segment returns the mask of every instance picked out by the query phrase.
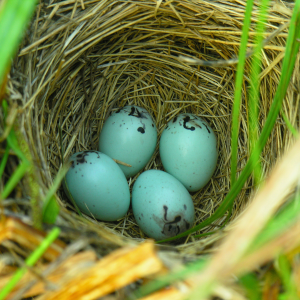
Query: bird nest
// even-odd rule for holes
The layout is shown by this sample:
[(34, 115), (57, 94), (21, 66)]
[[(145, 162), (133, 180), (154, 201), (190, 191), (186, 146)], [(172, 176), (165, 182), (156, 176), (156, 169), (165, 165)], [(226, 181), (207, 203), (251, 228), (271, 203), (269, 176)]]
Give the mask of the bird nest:
[[(16, 103), (22, 110), (19, 125), (29, 148), (35, 167), (36, 178), (39, 185), (35, 199), (42, 199), (50, 187), (62, 164), (62, 154), (65, 160), (77, 151), (98, 149), (99, 135), (105, 121), (112, 111), (126, 105), (137, 105), (147, 109), (155, 121), (158, 131), (158, 141), (168, 121), (179, 113), (192, 113), (204, 118), (214, 130), (218, 141), (218, 162), (214, 175), (206, 186), (191, 195), (194, 202), (196, 215), (194, 224), (198, 224), (213, 214), (230, 190), (231, 126), (237, 59), (246, 2), (234, 0), (202, 1), (179, 0), (175, 1), (134, 0), (128, 1), (98, 0), (84, 1), (45, 1), (39, 5), (34, 19), (30, 26), (18, 56), (14, 62), (9, 83), (10, 104)], [(266, 27), (265, 40), (262, 56), (260, 82), (259, 127), (264, 125), (281, 73), (281, 66), (287, 35), (287, 23), (290, 17), (293, 4), (277, 4), (273, 2)], [(62, 209), (56, 224), (79, 231), (86, 230), (99, 233), (113, 244), (131, 243), (147, 237), (141, 232), (130, 209), (126, 216), (117, 222), (102, 222), (89, 217), (80, 218), (61, 187), (55, 196)], [(238, 144), (238, 176), (249, 158), (249, 129), (248, 92), (250, 84), (251, 59), (247, 59), (245, 64), (241, 99)], [(267, 174), (285, 148), (289, 146), (292, 137), (280, 115), (261, 155), (263, 173)], [(223, 234), (218, 233), (209, 237), (195, 238), (191, 233), (177, 247), (181, 253), (202, 253)], [(246, 206), (254, 189), (253, 178), (250, 177), (235, 200), (232, 212), (231, 219), (235, 218)], [(294, 125), (298, 125), (295, 91), (290, 86), (282, 109)], [(153, 156), (142, 172), (151, 169), (163, 170), (157, 145)], [(255, 37), (254, 30), (258, 7), (254, 5), (248, 48), (250, 57)], [(221, 227), (226, 220), (226, 215), (217, 221), (195, 234), (210, 232)], [(26, 187), (23, 183), (19, 192), (25, 199), (28, 194)], [(128, 180), (131, 189), (140, 173)], [(74, 231), (68, 238), (76, 238)], [(104, 242), (98, 247), (106, 247)], [(27, 212), (34, 216), (35, 212)]]

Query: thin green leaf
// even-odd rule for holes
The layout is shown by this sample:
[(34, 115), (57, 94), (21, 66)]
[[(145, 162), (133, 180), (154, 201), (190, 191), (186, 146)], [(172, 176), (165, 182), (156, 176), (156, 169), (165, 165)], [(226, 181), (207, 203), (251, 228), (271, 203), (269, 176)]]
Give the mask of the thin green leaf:
[[(8, 144), (8, 142), (5, 149), (5, 152), (1, 160), (0, 167), (0, 178), (1, 178), (4, 172), (5, 167), (9, 156), (9, 152), (10, 148)], [(3, 100), (2, 104), (4, 120), (6, 119), (8, 112), (8, 105), (6, 100)]]
[[(44, 253), (55, 240), (56, 240), (60, 233), (60, 229), (55, 227), (51, 231), (47, 236), (41, 243), (37, 249), (26, 259), (25, 264), (26, 266), (31, 267), (39, 260)], [(6, 298), (16, 285), (21, 279), (24, 274), (26, 273), (27, 269), (26, 267), (21, 267), (23, 268), (18, 269), (7, 284), (6, 285), (0, 292), (0, 300), (2, 300)]]
[(54, 224), (59, 213), (60, 209), (55, 197), (53, 195), (47, 203), (44, 204), (43, 209), (42, 221), (45, 223), (50, 224)]
[(239, 282), (244, 288), (246, 292), (246, 295), (247, 299), (252, 300), (258, 300), (262, 299), (262, 295), (260, 285), (260, 283), (256, 276), (252, 273), (249, 273), (239, 278)]
[(284, 293), (280, 295), (281, 299), (299, 299), (297, 292), (297, 288), (295, 283), (293, 274), (292, 273), (292, 269), (290, 264), (286, 256), (282, 254), (278, 256), (277, 263), (277, 268), (276, 268), (279, 275), (281, 277), (284, 288)]
[[(7, 138), (7, 142), (9, 146), (21, 160), (26, 161), (28, 161), (27, 160), (24, 154), (21, 150), (18, 144), (17, 138), (15, 133), (13, 129), (12, 128)], [(3, 100), (2, 104), (3, 110), (4, 118), (6, 118), (8, 114), (8, 104), (6, 100)]]
[(2, 101), (2, 105), (4, 118), (5, 120), (8, 114), (8, 104), (6, 100), (5, 99)]
[[(66, 180), (65, 176), (63, 179), (63, 183), (64, 189), (68, 195), (68, 197), (71, 201), (77, 212), (82, 218), (83, 216), (76, 203), (72, 195), (69, 190)], [(62, 135), (62, 130), (60, 125), (58, 126), (59, 130), (60, 147), (61, 151), (61, 161), (64, 166), (64, 151)]]
[(232, 116), (232, 125), (231, 148), (232, 153), (231, 156), (231, 186), (233, 186), (236, 180), (237, 161), (238, 145), (239, 123), (239, 117), (242, 89), (244, 70), (245, 63), (246, 57), (247, 46), (248, 36), (249, 31), (251, 22), (251, 16), (253, 4), (253, 0), (248, 0), (247, 2), (242, 32), (241, 42), (239, 54), (239, 61), (237, 67), (236, 79), (235, 84), (235, 90), (233, 107)]
[(43, 221), (50, 224), (54, 223), (59, 212), (59, 207), (54, 196), (68, 170), (67, 166), (62, 167), (56, 176), (56, 177), (44, 200), (43, 211)]
[(288, 260), (286, 256), (282, 254), (278, 256), (277, 262), (277, 266), (278, 266), (277, 270), (280, 276), (285, 287), (288, 288), (289, 286), (291, 274), (291, 268)]
[(265, 30), (265, 26), (267, 19), (269, 3), (269, 0), (262, 0), (260, 7), (260, 11), (256, 28), (256, 44), (252, 61), (252, 68), (250, 78), (251, 86), (250, 84), (249, 101), (249, 131), (250, 147), (250, 151), (253, 155), (253, 165), (252, 167), (254, 171), (254, 182), (257, 183), (259, 182), (261, 177), (260, 152), (258, 151), (260, 147), (254, 147), (258, 141), (258, 110), (260, 95), (259, 90), (259, 86), (260, 80), (259, 76), (261, 69), (261, 53), (263, 46), (263, 42), (264, 38), (263, 34)]
[(3, 199), (7, 198), (22, 178), (30, 166), (31, 165), (27, 162), (22, 162), (17, 168), (11, 176), (5, 186), (1, 194), (1, 199)]
[(44, 200), (45, 205), (53, 196), (59, 187), (64, 177), (68, 171), (69, 167), (70, 166), (63, 166), (65, 167), (61, 168), (57, 174), (55, 179)]
[[(6, 151), (3, 160), (0, 165), (0, 173), (1, 177), (4, 171), (5, 166), (8, 158), (8, 154), (9, 149), (11, 149), (16, 153), (18, 157), (22, 159), (22, 162), (17, 168), (11, 176), (5, 186), (0, 196), (0, 199), (4, 199), (9, 196), (9, 195), (13, 190), (22, 178), (28, 169), (29, 169), (30, 165), (28, 161), (25, 156), (20, 149), (13, 129), (12, 128), (7, 138), (7, 142)], [(6, 118), (8, 114), (8, 104), (6, 100), (3, 100), (2, 104), (3, 110), (4, 118)]]
[(299, 135), (298, 131), (295, 128), (291, 123), (289, 119), (288, 119), (286, 115), (283, 111), (284, 110), (281, 110), (281, 114), (288, 128), (294, 136), (296, 138), (300, 137), (299, 136)]
[(16, 135), (14, 130), (12, 129), (9, 134), (7, 138), (7, 142), (9, 146), (21, 160), (25, 162), (25, 161), (29, 163), (25, 155), (20, 148), (18, 143)]
[(34, 12), (37, 2), (36, 0), (6, 0), (1, 7), (0, 14), (0, 37), (1, 45), (6, 45), (0, 47), (0, 84), (2, 83), (5, 73), (8, 69), (11, 61), (17, 50), (19, 44), (25, 32), (28, 23)]
[(7, 143), (3, 157), (1, 158), (0, 167), (0, 178), (1, 178), (4, 172), (7, 161), (9, 156), (9, 151), (10, 149)]
[[(20, 149), (13, 129), (12, 128), (7, 138), (7, 143), (5, 153), (1, 161), (0, 168), (0, 179), (4, 171), (5, 166), (9, 156), (9, 150), (11, 149), (16, 153), (18, 157), (24, 161), (26, 163), (21, 167), (20, 165), (18, 168), (14, 173), (15, 174), (11, 175), (16, 177), (11, 177), (9, 181), (5, 187), (3, 192), (1, 196), (6, 195), (6, 194), (11, 192), (13, 190), (10, 190), (16, 186), (16, 180), (21, 179), (29, 166), (29, 164), (25, 156)], [(8, 114), (8, 104), (6, 100), (3, 100), (2, 105), (4, 118), (5, 120)]]
[(213, 235), (213, 234), (218, 232), (220, 230), (216, 230), (214, 231), (208, 232), (193, 236), (196, 238), (198, 238), (206, 236)]
[(223, 228), (224, 228), (229, 221), (230, 215), (229, 213), (225, 220), (223, 224), (216, 230), (209, 232), (204, 233), (202, 234), (196, 235), (193, 237), (198, 238), (206, 236), (211, 235), (218, 232)]
[[(255, 151), (261, 152), (267, 141), (273, 128), (281, 108), (282, 102), (286, 93), (295, 63), (300, 44), (296, 39), (300, 40), (300, 0), (296, 0), (294, 9), (290, 24), (289, 32), (286, 45), (286, 50), (281, 73), (284, 74), (280, 79), (273, 102), (269, 111), (265, 125), (263, 128), (258, 142), (255, 146)], [(252, 154), (238, 179), (232, 187), (223, 201), (213, 215), (198, 225), (174, 237), (159, 241), (157, 243), (168, 242), (183, 237), (202, 229), (214, 222), (218, 219), (223, 216), (233, 203), (235, 198), (243, 187), (247, 179), (251, 175), (254, 156)]]

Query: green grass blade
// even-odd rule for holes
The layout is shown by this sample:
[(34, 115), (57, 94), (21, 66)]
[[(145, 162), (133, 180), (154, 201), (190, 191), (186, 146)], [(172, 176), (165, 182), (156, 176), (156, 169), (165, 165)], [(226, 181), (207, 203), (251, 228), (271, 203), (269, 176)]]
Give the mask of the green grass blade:
[(5, 120), (8, 114), (8, 104), (6, 100), (4, 99), (2, 103), (3, 112), (4, 118)]
[(10, 147), (21, 160), (25, 162), (25, 161), (29, 163), (25, 155), (20, 148), (18, 143), (16, 135), (14, 130), (12, 129), (9, 134), (7, 138), (7, 142)]
[(43, 217), (43, 221), (47, 223), (52, 224), (54, 223), (59, 212), (59, 207), (54, 196), (68, 170), (68, 168), (67, 167), (63, 167), (57, 174), (55, 179), (44, 200), (43, 209), (43, 213), (42, 211)]
[(296, 139), (297, 138), (299, 137), (299, 133), (298, 132), (295, 128), (291, 123), (284, 112), (282, 111), (284, 110), (281, 110), (281, 114), (288, 128)]
[(48, 202), (43, 206), (42, 219), (43, 222), (47, 224), (54, 224), (59, 213), (60, 209), (55, 197), (53, 195)]
[(236, 180), (237, 164), (238, 143), (239, 123), (239, 115), (241, 102), (242, 88), (243, 79), (246, 56), (248, 36), (251, 20), (251, 16), (253, 4), (253, 0), (248, 0), (247, 3), (242, 31), (241, 43), (239, 53), (239, 61), (237, 67), (236, 79), (235, 84), (235, 90), (233, 107), (232, 118), (232, 126), (231, 147), (232, 151), (231, 158), (231, 186), (233, 186)]
[(9, 151), (10, 149), (7, 143), (3, 157), (1, 158), (0, 167), (0, 178), (1, 178), (4, 172), (7, 161), (9, 156)]
[(249, 131), (250, 147), (250, 151), (253, 155), (253, 160), (254, 180), (255, 184), (260, 182), (261, 174), (260, 155), (259, 148), (261, 147), (254, 147), (258, 141), (258, 109), (260, 96), (259, 89), (260, 79), (259, 81), (259, 76), (261, 69), (260, 65), (261, 63), (261, 53), (263, 46), (263, 42), (264, 38), (263, 34), (265, 30), (265, 26), (267, 19), (269, 3), (269, 0), (262, 0), (260, 7), (260, 11), (256, 28), (256, 44), (252, 61), (252, 68), (250, 78), (251, 86), (250, 84), (249, 101)]
[[(71, 201), (77, 212), (82, 218), (83, 216), (76, 203), (72, 195), (69, 190), (66, 180), (65, 176), (63, 179), (63, 183), (64, 189), (68, 195), (68, 197)], [(59, 130), (60, 147), (61, 151), (61, 159), (63, 166), (64, 164), (64, 149), (62, 139), (62, 130), (60, 125), (58, 126)]]
[[(300, 0), (296, 0), (294, 9), (290, 24), (289, 32), (286, 45), (286, 51), (282, 68), (282, 75), (272, 104), (264, 127), (263, 128), (258, 142), (255, 146), (255, 151), (261, 152), (267, 141), (273, 128), (281, 108), (282, 102), (286, 93), (295, 63), (300, 44), (296, 39), (300, 40)], [(253, 160), (254, 158), (252, 153), (249, 160), (237, 181), (236, 181), (223, 201), (213, 215), (198, 225), (183, 233), (174, 237), (159, 241), (157, 243), (167, 242), (186, 236), (196, 231), (200, 230), (209, 225), (224, 215), (234, 202), (234, 200), (244, 185), (247, 179), (250, 175), (252, 171)]]
[(284, 293), (280, 295), (280, 299), (299, 299), (299, 295), (297, 293), (297, 288), (295, 283), (293, 274), (291, 266), (286, 256), (284, 255), (279, 255), (278, 259), (277, 260), (277, 271), (282, 280), (282, 281), (284, 288)]
[[(5, 152), (1, 160), (0, 167), (0, 178), (1, 178), (4, 172), (7, 161), (9, 156), (9, 152), (10, 148), (8, 142), (5, 149)], [(4, 121), (6, 119), (8, 112), (8, 105), (6, 101), (7, 100), (3, 100), (2, 104), (3, 110)]]
[(295, 62), (299, 48), (300, 43), (296, 40), (300, 38), (300, 0), (296, 0), (296, 1), (290, 25), (289, 33), (286, 46), (286, 50), (282, 68), (280, 81), (272, 104), (264, 127), (261, 134), (260, 141), (260, 145), (257, 146), (262, 149), (266, 142), (272, 130), (278, 116), (284, 98), (287, 90), (292, 73), (294, 68)]
[[(13, 129), (12, 128), (7, 138), (7, 144), (5, 153), (0, 165), (0, 173), (1, 177), (4, 171), (5, 166), (8, 158), (9, 153), (9, 149), (11, 149), (16, 153), (18, 157), (22, 159), (22, 162), (13, 173), (4, 187), (2, 192), (0, 196), (0, 199), (5, 199), (11, 193), (18, 183), (22, 178), (28, 169), (29, 169), (30, 165), (24, 154), (22, 152), (19, 146)], [(3, 100), (2, 105), (4, 118), (6, 118), (8, 114), (8, 106), (7, 101)]]
[(11, 60), (15, 54), (23, 36), (27, 25), (35, 9), (37, 2), (36, 0), (7, 0), (1, 5), (0, 18), (0, 39), (1, 43), (0, 52), (0, 85), (2, 82), (5, 74), (8, 70)]
[(258, 300), (262, 299), (260, 284), (260, 283), (256, 276), (252, 273), (249, 273), (239, 278), (239, 282), (244, 288), (246, 292), (246, 295), (247, 299), (252, 300)]
[(1, 199), (3, 199), (7, 198), (22, 178), (30, 166), (28, 162), (22, 162), (17, 168), (11, 176), (5, 186), (1, 194)]
[[(24, 154), (21, 150), (18, 143), (16, 135), (13, 129), (11, 129), (8, 136), (7, 137), (7, 142), (8, 146), (12, 149), (19, 158), (24, 161), (28, 161), (27, 160)], [(2, 104), (3, 110), (4, 118), (6, 118), (8, 114), (8, 104), (6, 100), (3, 100)]]
[[(28, 161), (27, 160), (24, 154), (21, 150), (18, 144), (17, 138), (15, 133), (13, 129), (12, 128), (9, 134), (6, 139), (9, 146), (21, 160), (26, 161)], [(5, 119), (7, 117), (8, 113), (8, 104), (6, 100), (3, 100), (2, 105)]]
[[(37, 249), (26, 259), (25, 264), (30, 267), (32, 267), (41, 257), (48, 248), (58, 237), (60, 233), (60, 229), (58, 228), (53, 228), (52, 230), (47, 236), (41, 243)], [(10, 280), (6, 285), (0, 292), (0, 300), (2, 300), (6, 298), (20, 280), (25, 273), (26, 273), (27, 269), (28, 268), (24, 267), (19, 269), (18, 269)]]
[(218, 232), (220, 230), (216, 230), (214, 231), (208, 232), (193, 236), (196, 238), (200, 238), (206, 236), (212, 235)]

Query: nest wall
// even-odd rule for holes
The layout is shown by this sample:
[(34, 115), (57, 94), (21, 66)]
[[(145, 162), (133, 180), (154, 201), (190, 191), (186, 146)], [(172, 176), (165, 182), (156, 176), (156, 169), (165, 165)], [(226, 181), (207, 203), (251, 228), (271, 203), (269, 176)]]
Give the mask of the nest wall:
[[(211, 125), (218, 139), (218, 161), (217, 168), (210, 182), (198, 192), (192, 194), (196, 210), (196, 220), (197, 224), (213, 214), (230, 189), (231, 132), (231, 119), (236, 69), (236, 63), (220, 64), (238, 56), (245, 5), (245, 1), (165, 1), (135, 0), (129, 1), (54, 1), (41, 3), (17, 58), (13, 66), (10, 84), (11, 101), (15, 101), (22, 108), (21, 127), (30, 147), (40, 184), (40, 198), (51, 185), (62, 163), (61, 156), (62, 148), (65, 160), (74, 152), (91, 149), (97, 150), (99, 137), (103, 124), (112, 111), (125, 105), (137, 105), (146, 108), (154, 118), (158, 131), (158, 140), (168, 121), (179, 113), (188, 112), (201, 116)], [(267, 32), (265, 38), (272, 37), (262, 52), (262, 65), (259, 112), (259, 125), (261, 129), (265, 122), (281, 73), (281, 65), (287, 33), (287, 28), (277, 29), (288, 20), (293, 4), (286, 3), (281, 6), (272, 2), (270, 15), (266, 28)], [(247, 59), (245, 66), (240, 113), (238, 148), (238, 175), (249, 159), (249, 129), (248, 96), (251, 59)], [(280, 116), (261, 156), (264, 175), (268, 172), (284, 149), (289, 146), (292, 136)], [(131, 211), (120, 222), (104, 223), (88, 218), (89, 222), (107, 228), (112, 235), (121, 235), (130, 239), (146, 238), (138, 227)], [(299, 123), (296, 83), (288, 91), (283, 110), (294, 126), (298, 127)], [(63, 209), (62, 219), (72, 227), (76, 221), (75, 210), (61, 188), (56, 197)], [(246, 206), (253, 189), (253, 181), (250, 176), (235, 202), (232, 219)], [(203, 249), (211, 242), (216, 241), (216, 236), (198, 241), (191, 236), (185, 238), (185, 246), (179, 246), (187, 251), (190, 245), (199, 245), (199, 249)], [(157, 145), (154, 155), (144, 170), (153, 169), (163, 170)], [(255, 22), (258, 8), (255, 4), (248, 48), (253, 47)], [(197, 58), (205, 62), (203, 66), (189, 64), (179, 57)], [(217, 222), (198, 233), (208, 232), (220, 227), (224, 223), (225, 217)], [(129, 180), (131, 189), (139, 174)], [(298, 76), (297, 70), (293, 80)]]

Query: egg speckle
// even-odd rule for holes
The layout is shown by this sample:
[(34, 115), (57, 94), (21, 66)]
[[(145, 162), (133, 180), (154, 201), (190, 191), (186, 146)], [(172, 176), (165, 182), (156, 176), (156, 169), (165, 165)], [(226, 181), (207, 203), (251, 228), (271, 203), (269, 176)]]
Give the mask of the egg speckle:
[(150, 159), (155, 149), (157, 140), (157, 130), (152, 118), (146, 109), (136, 106), (126, 106), (114, 112), (105, 122), (100, 134), (99, 143), (99, 150), (112, 158), (131, 165), (131, 167), (119, 165), (123, 171), (127, 178), (133, 176), (143, 169)]
[[(117, 164), (112, 159), (106, 155), (97, 151), (84, 151), (73, 154), (70, 158), (71, 166), (67, 173), (65, 178), (69, 191), (78, 207), (84, 213), (97, 219), (104, 221), (115, 221), (125, 216), (129, 208), (130, 202), (130, 194), (128, 184), (124, 174)], [(69, 198), (69, 195), (65, 185), (64, 186), (65, 191)]]
[(149, 170), (142, 173), (135, 182), (132, 193), (132, 207), (134, 216), (142, 231), (149, 236), (157, 240), (160, 240), (177, 235), (187, 230), (193, 226), (195, 212), (193, 202), (190, 195), (184, 186), (175, 178), (171, 175), (165, 172), (157, 170)]
[(209, 125), (201, 118), (192, 114), (180, 114), (169, 121), (161, 136), (159, 149), (161, 160), (165, 170), (179, 180), (189, 191), (193, 192), (198, 190), (204, 186), (211, 178), (215, 170), (217, 162), (217, 142), (215, 134)]

